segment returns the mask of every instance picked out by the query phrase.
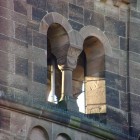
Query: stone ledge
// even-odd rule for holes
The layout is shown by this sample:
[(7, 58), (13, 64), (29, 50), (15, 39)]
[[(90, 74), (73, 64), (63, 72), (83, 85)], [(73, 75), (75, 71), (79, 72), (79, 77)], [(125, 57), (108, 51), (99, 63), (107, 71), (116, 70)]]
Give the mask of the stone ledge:
[(92, 119), (88, 118), (86, 115), (75, 112), (72, 112), (56, 108), (55, 108), (52, 106), (48, 106), (44, 109), (45, 108), (38, 108), (25, 106), (20, 104), (5, 100), (1, 99), (0, 100), (0, 108), (3, 108), (7, 110), (11, 110), (19, 112), (25, 114), (27, 114), (34, 117), (53, 122), (58, 123), (65, 126), (70, 127), (70, 128), (85, 132), (97, 137), (102, 138), (106, 138), (111, 140), (115, 140), (117, 139), (121, 140), (128, 139), (129, 136), (129, 140), (134, 140), (138, 138), (136, 137), (132, 137), (124, 133), (121, 133), (121, 128), (117, 129), (113, 128), (112, 126), (108, 126), (101, 123)]

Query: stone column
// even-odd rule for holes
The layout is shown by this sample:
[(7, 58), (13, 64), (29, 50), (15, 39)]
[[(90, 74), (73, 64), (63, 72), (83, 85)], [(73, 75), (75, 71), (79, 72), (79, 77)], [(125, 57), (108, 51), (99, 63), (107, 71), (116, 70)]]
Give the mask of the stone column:
[(73, 69), (68, 67), (62, 67), (61, 69), (60, 67), (62, 74), (62, 86), (61, 93), (61, 97), (59, 101), (59, 105), (63, 108), (67, 109), (68, 110), (78, 111), (79, 110), (76, 100), (77, 99), (73, 97), (73, 93), (72, 80), (72, 73)]
[(60, 106), (68, 110), (78, 111), (79, 109), (77, 104), (76, 99), (77, 98), (73, 97), (73, 93), (72, 80), (72, 73), (73, 69), (75, 69), (77, 64), (77, 60), (79, 55), (81, 52), (81, 50), (77, 48), (72, 47), (70, 48), (69, 48), (67, 56), (65, 56), (59, 60), (58, 58), (57, 62), (58, 60), (59, 69), (61, 70), (62, 74), (62, 82), (61, 97), (59, 103)]

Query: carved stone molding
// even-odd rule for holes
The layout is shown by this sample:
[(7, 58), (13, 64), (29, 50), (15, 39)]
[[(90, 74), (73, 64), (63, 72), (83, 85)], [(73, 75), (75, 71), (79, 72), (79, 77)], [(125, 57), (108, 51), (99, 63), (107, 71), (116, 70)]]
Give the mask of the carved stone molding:
[(72, 70), (76, 68), (77, 62), (78, 57), (82, 51), (82, 48), (70, 47), (69, 48), (67, 54), (67, 55), (57, 59), (57, 63), (59, 67), (59, 69), (68, 68), (72, 69)]

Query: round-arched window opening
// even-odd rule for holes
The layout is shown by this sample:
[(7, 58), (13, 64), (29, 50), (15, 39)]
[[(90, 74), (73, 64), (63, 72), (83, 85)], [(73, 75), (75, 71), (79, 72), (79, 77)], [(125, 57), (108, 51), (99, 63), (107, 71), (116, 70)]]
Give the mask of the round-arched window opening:
[[(93, 36), (90, 36), (86, 38), (83, 44), (83, 51), (79, 56), (76, 69), (73, 72), (73, 95), (79, 100), (77, 100), (80, 111), (81, 112), (88, 114), (101, 113), (105, 113), (106, 111), (106, 105), (105, 78), (105, 73), (104, 75), (105, 69), (105, 51), (103, 45), (99, 39)], [(82, 100), (84, 101), (81, 102), (81, 99)], [(80, 100), (79, 99), (80, 96)]]
[(29, 140), (49, 140), (49, 137), (47, 131), (43, 128), (39, 126), (34, 127), (31, 131), (29, 136)]
[(56, 139), (57, 140), (71, 140), (71, 139), (67, 134), (63, 133), (62, 133), (58, 135)]
[(67, 53), (70, 42), (69, 44), (69, 38), (67, 33), (65, 29), (61, 25), (57, 23), (54, 23), (49, 26), (47, 34), (47, 69), (48, 73), (47, 80), (47, 100), (54, 103), (57, 103), (61, 97), (61, 83), (62, 75), (60, 69), (59, 70), (58, 66), (59, 65), (57, 59), (66, 56), (66, 51)]

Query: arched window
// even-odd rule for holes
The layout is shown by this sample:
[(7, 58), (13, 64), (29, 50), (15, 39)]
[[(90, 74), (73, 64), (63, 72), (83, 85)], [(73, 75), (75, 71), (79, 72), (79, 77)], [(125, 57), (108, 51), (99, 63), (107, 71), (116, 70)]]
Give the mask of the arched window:
[(44, 130), (46, 129), (41, 128), (43, 127), (37, 126), (35, 127), (31, 130), (31, 131), (29, 135), (29, 140), (49, 140), (49, 138), (48, 133)]
[(73, 93), (76, 98), (82, 93), (84, 98), (84, 102), (82, 103), (80, 103), (79, 107), (83, 105), (85, 106), (85, 112), (86, 114), (101, 113), (105, 113), (106, 111), (106, 101), (105, 82), (105, 77), (104, 73), (105, 69), (105, 54), (104, 50), (103, 45), (99, 39), (93, 36), (90, 36), (86, 38), (83, 45), (83, 51), (80, 55), (78, 59), (77, 67), (76, 68), (73, 72)]
[(61, 59), (61, 57), (65, 57), (66, 53), (66, 52), (68, 49), (69, 43), (69, 39), (67, 33), (63, 27), (60, 24), (54, 23), (49, 26), (47, 34), (47, 68), (48, 72), (47, 81), (47, 99), (51, 102), (57, 103), (60, 100), (61, 96), (61, 82), (62, 76), (61, 72), (58, 67), (59, 64), (57, 62), (58, 59)]
[(56, 139), (57, 140), (71, 140), (71, 139), (67, 134), (63, 133), (62, 133), (58, 135)]

